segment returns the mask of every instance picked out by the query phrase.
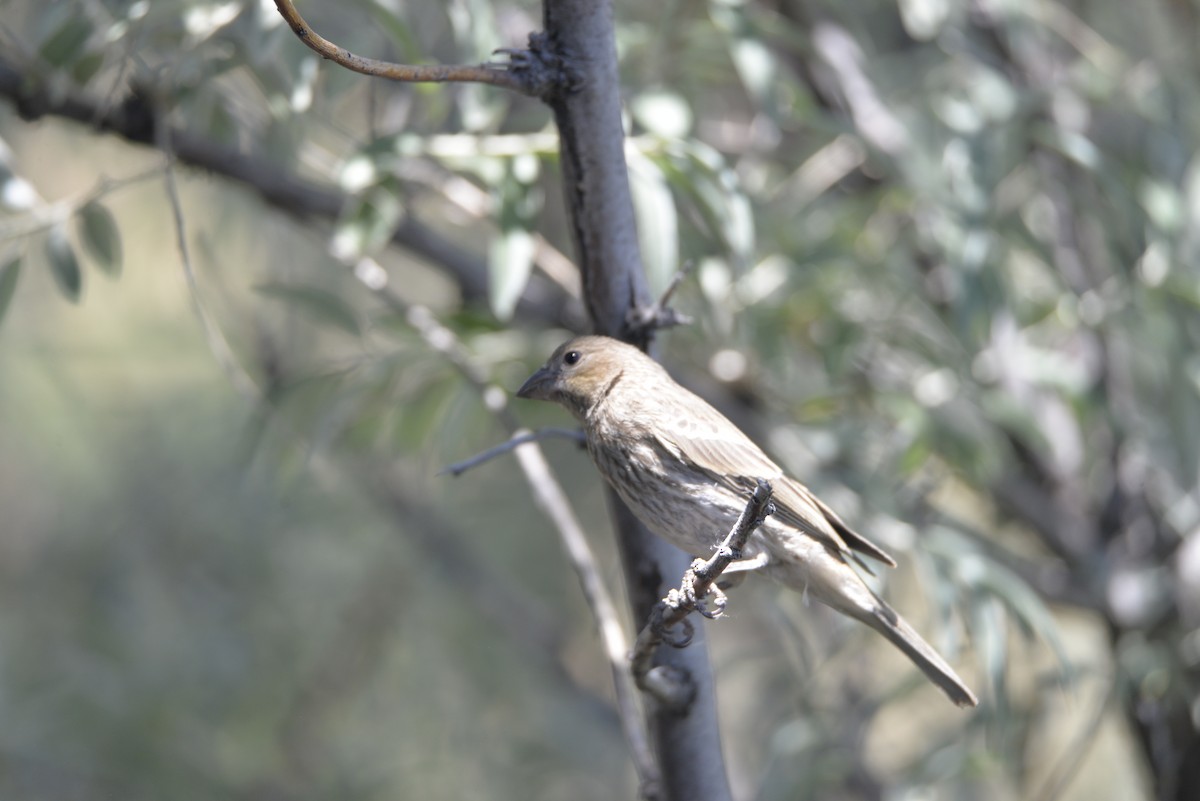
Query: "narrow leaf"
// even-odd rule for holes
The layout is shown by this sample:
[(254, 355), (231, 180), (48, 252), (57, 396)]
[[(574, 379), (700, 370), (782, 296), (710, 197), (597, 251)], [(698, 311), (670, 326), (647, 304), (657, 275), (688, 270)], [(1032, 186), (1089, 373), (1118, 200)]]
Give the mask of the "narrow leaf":
[(489, 287), (489, 298), (493, 312), (501, 321), (510, 318), (523, 291), (532, 271), (534, 251), (534, 240), (526, 229), (513, 227), (505, 230), (492, 242), (489, 255), (490, 278)]
[(120, 232), (111, 213), (97, 201), (87, 204), (77, 215), (78, 232), (85, 248), (96, 262), (101, 271), (113, 277), (119, 276), (122, 269), (122, 250)]
[(656, 294), (664, 290), (679, 267), (678, 232), (677, 212), (674, 198), (660, 167), (631, 146), (627, 151), (630, 174), (630, 183), (636, 218), (639, 243), (648, 278)]
[(82, 288), (82, 276), (79, 262), (63, 225), (56, 225), (50, 232), (45, 244), (45, 253), (53, 276), (63, 295), (72, 302), (79, 302)]
[(82, 49), (92, 32), (92, 24), (84, 15), (72, 15), (59, 28), (44, 41), (40, 51), (41, 58), (52, 66), (61, 67), (74, 61), (83, 55)]
[(79, 86), (86, 86), (97, 73), (104, 64), (105, 58), (105, 53), (101, 51), (94, 51), (85, 54), (75, 63), (71, 70), (72, 77)]
[(21, 269), (21, 255), (11, 255), (0, 267), (0, 322), (2, 322), (5, 314), (15, 292)]
[(317, 287), (276, 283), (270, 283), (255, 287), (256, 291), (266, 296), (283, 301), (319, 320), (332, 325), (356, 336), (361, 334), (361, 326), (353, 310), (337, 295)]

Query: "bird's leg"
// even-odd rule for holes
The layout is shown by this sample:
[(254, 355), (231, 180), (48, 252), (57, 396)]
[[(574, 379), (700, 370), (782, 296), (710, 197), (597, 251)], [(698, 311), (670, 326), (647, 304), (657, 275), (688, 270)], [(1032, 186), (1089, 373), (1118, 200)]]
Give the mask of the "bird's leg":
[(738, 559), (730, 563), (723, 572), (723, 576), (739, 573), (744, 573), (766, 567), (770, 561), (770, 554), (766, 551), (760, 551), (759, 553), (751, 557), (743, 559)]
[(738, 559), (730, 563), (722, 573), (717, 582), (716, 586), (723, 590), (727, 590), (739, 585), (748, 573), (766, 567), (770, 560), (769, 554), (765, 551), (745, 559)]

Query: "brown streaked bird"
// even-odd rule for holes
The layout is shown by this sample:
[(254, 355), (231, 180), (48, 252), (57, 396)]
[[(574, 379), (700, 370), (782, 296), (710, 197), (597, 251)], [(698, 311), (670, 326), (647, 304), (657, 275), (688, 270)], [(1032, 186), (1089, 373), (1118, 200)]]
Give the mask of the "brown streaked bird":
[(977, 698), (956, 673), (911, 626), (869, 588), (851, 563), (867, 568), (860, 554), (895, 567), (892, 557), (854, 530), (800, 482), (790, 478), (746, 435), (712, 406), (674, 381), (662, 366), (634, 347), (604, 336), (583, 336), (564, 343), (518, 390), (518, 397), (557, 402), (573, 414), (584, 427), (589, 452), (601, 473), (632, 511), (650, 529), (693, 556), (708, 556), (732, 527), (760, 477), (771, 483), (776, 511), (749, 540), (741, 558), (727, 572), (759, 571), (875, 629), (903, 652), (958, 706), (976, 706)]

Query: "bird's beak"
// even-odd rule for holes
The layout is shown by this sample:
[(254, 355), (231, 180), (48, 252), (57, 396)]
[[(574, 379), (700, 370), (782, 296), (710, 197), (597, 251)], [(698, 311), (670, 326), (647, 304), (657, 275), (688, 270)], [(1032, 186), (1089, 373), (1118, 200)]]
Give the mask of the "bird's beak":
[(543, 366), (533, 373), (518, 390), (516, 394), (518, 398), (545, 400), (551, 400), (551, 396), (557, 377), (548, 367)]

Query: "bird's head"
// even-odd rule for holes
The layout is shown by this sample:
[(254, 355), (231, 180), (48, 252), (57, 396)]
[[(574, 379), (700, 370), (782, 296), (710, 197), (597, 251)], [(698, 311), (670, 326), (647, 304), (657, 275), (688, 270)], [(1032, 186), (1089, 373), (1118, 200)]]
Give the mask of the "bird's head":
[(611, 338), (600, 336), (583, 336), (567, 341), (557, 348), (547, 362), (527, 379), (517, 392), (519, 398), (547, 400), (561, 404), (581, 420), (596, 403), (608, 396), (618, 383), (628, 376), (659, 369), (657, 363), (636, 348)]

